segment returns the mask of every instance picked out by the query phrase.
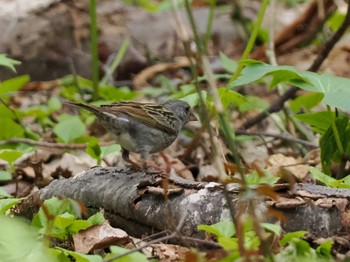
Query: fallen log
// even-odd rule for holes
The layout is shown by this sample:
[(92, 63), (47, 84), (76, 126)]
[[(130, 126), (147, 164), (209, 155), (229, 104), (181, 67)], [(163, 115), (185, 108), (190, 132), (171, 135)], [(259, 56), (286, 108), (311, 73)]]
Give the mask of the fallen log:
[[(196, 182), (172, 176), (166, 181), (158, 172), (152, 173), (138, 172), (128, 169), (116, 167), (103, 168), (95, 167), (68, 179), (55, 180), (40, 192), (40, 199), (47, 199), (54, 196), (62, 196), (82, 201), (91, 211), (95, 212), (101, 208), (105, 210), (105, 215), (113, 226), (122, 228), (130, 234), (138, 237), (166, 230), (174, 230), (180, 221), (184, 221), (181, 231), (182, 235), (192, 237), (203, 237), (204, 233), (196, 229), (198, 224), (213, 224), (223, 220), (230, 220), (231, 216), (223, 186), (217, 183), (208, 183)], [(350, 222), (347, 218), (349, 210), (350, 189), (335, 189), (309, 184), (295, 184), (291, 190), (287, 184), (273, 186), (275, 191), (281, 198), (277, 201), (265, 197), (257, 200), (257, 207), (273, 207), (284, 213), (286, 221), (282, 223), (282, 228), (286, 231), (305, 230), (317, 237), (326, 237), (333, 236), (348, 229)], [(240, 200), (239, 196), (241, 189), (238, 184), (229, 184), (227, 188), (229, 198), (235, 210), (237, 204)], [(167, 188), (167, 197), (165, 197), (163, 188)], [(277, 221), (269, 217), (267, 221)]]

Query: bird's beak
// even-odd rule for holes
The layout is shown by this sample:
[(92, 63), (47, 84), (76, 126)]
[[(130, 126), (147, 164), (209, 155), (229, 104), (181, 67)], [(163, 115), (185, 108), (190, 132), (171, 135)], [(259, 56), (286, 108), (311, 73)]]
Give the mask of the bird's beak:
[(189, 121), (198, 121), (198, 119), (196, 115), (192, 112), (191, 112), (189, 116)]

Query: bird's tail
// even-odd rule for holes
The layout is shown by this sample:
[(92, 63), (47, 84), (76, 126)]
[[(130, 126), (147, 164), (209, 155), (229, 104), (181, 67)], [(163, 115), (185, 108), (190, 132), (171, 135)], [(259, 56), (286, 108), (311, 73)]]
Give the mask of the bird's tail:
[(100, 108), (96, 106), (92, 105), (88, 105), (88, 104), (81, 103), (65, 100), (61, 102), (65, 103), (63, 104), (71, 105), (77, 107), (83, 108), (93, 113), (98, 116), (100, 116), (102, 113)]

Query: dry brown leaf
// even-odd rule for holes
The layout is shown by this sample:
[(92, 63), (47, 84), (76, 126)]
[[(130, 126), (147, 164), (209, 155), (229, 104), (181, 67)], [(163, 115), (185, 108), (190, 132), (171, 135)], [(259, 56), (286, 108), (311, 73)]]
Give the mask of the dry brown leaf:
[(73, 236), (75, 251), (86, 254), (96, 249), (99, 249), (107, 247), (111, 245), (122, 245), (130, 241), (128, 234), (124, 231), (118, 228), (112, 228), (106, 220), (102, 225), (96, 225), (89, 228), (81, 231), (74, 235)]
[(303, 160), (285, 156), (281, 154), (277, 154), (270, 156), (270, 157), (267, 162), (267, 171), (271, 173), (272, 175), (281, 177), (287, 181), (290, 181), (289, 177), (291, 176), (295, 177), (298, 181), (304, 181), (309, 173), (309, 166), (304, 164), (303, 165)]
[(185, 255), (189, 250), (190, 249), (181, 246), (168, 244), (156, 244), (151, 246), (154, 248), (154, 255), (159, 258), (160, 261), (165, 262), (179, 261), (185, 257)]

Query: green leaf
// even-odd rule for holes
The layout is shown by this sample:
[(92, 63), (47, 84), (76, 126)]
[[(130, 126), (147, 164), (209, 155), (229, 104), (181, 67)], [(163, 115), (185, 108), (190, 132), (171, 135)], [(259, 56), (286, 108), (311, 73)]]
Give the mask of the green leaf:
[(290, 102), (290, 108), (295, 112), (297, 112), (303, 109), (305, 109), (309, 110), (316, 106), (321, 102), (324, 97), (325, 96), (321, 93), (314, 92), (316, 93), (311, 93), (299, 96), (294, 100)]
[(5, 191), (3, 187), (0, 187), (0, 199), (5, 198), (6, 198), (13, 197)]
[(280, 225), (269, 223), (260, 223), (261, 227), (262, 227), (269, 231), (273, 232), (276, 236), (280, 236), (282, 229)]
[(101, 158), (103, 158), (109, 154), (116, 152), (120, 152), (121, 150), (121, 146), (118, 144), (113, 144), (115, 145), (105, 146), (100, 147), (101, 151)]
[(0, 170), (0, 182), (5, 181), (7, 181), (12, 180), (12, 176), (10, 172)]
[(60, 122), (55, 126), (53, 130), (54, 132), (63, 142), (68, 143), (81, 136), (85, 133), (85, 126), (78, 116), (70, 116), (66, 115), (62, 117), (64, 118), (60, 118)]
[(280, 241), (279, 241), (281, 246), (285, 246), (287, 244), (291, 242), (291, 240), (295, 238), (300, 239), (304, 237), (308, 232), (306, 231), (296, 231), (294, 232), (286, 233)]
[(231, 73), (234, 73), (236, 71), (238, 63), (232, 59), (231, 59), (224, 54), (225, 53), (220, 52), (220, 58), (221, 66), (227, 71)]
[(8, 149), (0, 149), (0, 159), (2, 159), (10, 163), (11, 164), (15, 161), (20, 157), (22, 156), (23, 152), (18, 150)]
[(217, 223), (212, 225), (198, 225), (197, 228), (199, 230), (203, 230), (207, 232), (211, 233), (219, 237), (228, 237), (226, 238), (232, 237), (235, 233), (236, 231), (233, 222), (229, 221), (221, 221)]
[(231, 104), (233, 104), (237, 106), (241, 105), (247, 102), (247, 100), (244, 96), (237, 92), (223, 88), (219, 88), (218, 91), (221, 101), (224, 107), (225, 108), (226, 108)]
[(72, 256), (75, 260), (77, 262), (102, 262), (103, 260), (101, 256), (95, 255), (79, 254), (81, 253), (76, 252), (61, 248), (56, 247), (56, 249), (61, 251), (67, 256)]
[(97, 212), (97, 213), (89, 217), (88, 220), (92, 225), (99, 225), (104, 224), (102, 223), (106, 220), (105, 219), (102, 213), (101, 212)]
[[(186, 102), (192, 107), (192, 108), (197, 105), (198, 105), (199, 101), (199, 95), (196, 91), (195, 93), (189, 94), (179, 99)], [(207, 96), (207, 92), (203, 90), (200, 90), (201, 94), (205, 102)]]
[(24, 135), (25, 131), (23, 127), (18, 124), (13, 120), (9, 118), (0, 118), (1, 128), (0, 136), (0, 140), (4, 140), (9, 139), (15, 137), (24, 137)]
[(244, 85), (254, 82), (266, 76), (271, 75), (277, 78), (273, 81), (274, 85), (282, 81), (277, 80), (282, 73), (286, 81), (284, 82), (291, 82), (293, 79), (293, 82), (298, 81), (306, 83), (310, 83), (308, 79), (294, 67), (290, 66), (274, 66), (257, 61), (253, 60), (245, 60), (240, 63), (246, 64), (246, 66), (242, 73), (232, 84), (229, 88), (237, 86)]
[(322, 112), (308, 113), (295, 115), (294, 117), (299, 120), (307, 124), (309, 124), (314, 131), (320, 134), (323, 134), (330, 127), (331, 121), (329, 114), (327, 111), (320, 111)]
[(14, 72), (16, 72), (16, 70), (14, 66), (17, 65), (21, 64), (21, 62), (7, 57), (6, 54), (0, 54), (0, 66), (2, 66), (6, 67), (10, 69)]
[(225, 250), (230, 251), (238, 250), (238, 239), (236, 238), (222, 237), (218, 237), (218, 242)]
[(321, 182), (327, 186), (330, 187), (338, 187), (338, 186), (341, 182), (334, 178), (321, 172), (321, 171), (314, 167), (309, 167), (309, 169), (314, 179), (315, 179)]
[(334, 243), (330, 240), (327, 240), (322, 243), (316, 248), (316, 252), (319, 256), (327, 258), (332, 258), (332, 254), (331, 252), (333, 244)]
[(55, 226), (56, 226), (60, 229), (64, 229), (71, 225), (76, 218), (76, 216), (71, 214), (67, 212), (60, 215), (58, 215), (54, 218), (54, 222)]
[(94, 141), (91, 141), (87, 144), (86, 151), (92, 158), (100, 160), (101, 158), (101, 149), (97, 141), (96, 140), (92, 140)]
[[(331, 170), (331, 165), (332, 161), (338, 162), (340, 157), (340, 153), (338, 149), (333, 130), (334, 129), (330, 126), (326, 131), (320, 138), (319, 143), (321, 150), (321, 156), (322, 171), (327, 174), (330, 174)], [(335, 123), (341, 142), (345, 145), (345, 138), (348, 136), (349, 130), (347, 127), (349, 123), (349, 118), (346, 116), (339, 116), (335, 119)]]
[[(128, 255), (122, 257), (113, 261), (120, 262), (148, 262), (148, 261), (147, 257), (143, 254), (139, 252), (135, 252)], [(116, 246), (110, 246), (111, 253), (106, 255), (104, 259), (108, 259), (116, 255), (121, 254), (122, 254), (129, 251), (129, 249), (124, 248)]]
[(7, 199), (0, 199), (0, 214), (3, 214), (12, 207), (24, 199), (20, 198), (22, 199), (14, 198), (9, 198)]
[(74, 221), (73, 221), (71, 225), (69, 226), (68, 230), (71, 234), (75, 234), (82, 230), (86, 229), (94, 225), (89, 221), (87, 220), (83, 220), (79, 219)]
[(350, 96), (350, 91), (349, 87), (350, 83), (350, 80), (346, 78), (333, 76), (332, 75), (312, 73), (313, 72), (304, 72), (303, 75), (310, 81), (312, 85), (309, 85), (305, 83), (302, 83), (298, 86), (306, 90), (322, 93), (324, 94), (323, 102), (328, 105), (334, 106), (338, 108), (346, 111), (350, 111), (350, 105), (348, 97)]
[(266, 176), (261, 177), (258, 173), (259, 172), (254, 172), (245, 176), (246, 179), (246, 183), (250, 185), (258, 185), (263, 184), (272, 185), (276, 183), (280, 178), (269, 173), (268, 171), (264, 170), (263, 171), (265, 175)]
[(260, 98), (256, 96), (245, 96), (245, 98), (246, 102), (238, 105), (238, 108), (240, 112), (246, 112), (252, 110), (262, 111), (268, 108), (269, 104)]
[(22, 262), (28, 262), (39, 261), (52, 262), (57, 261), (49, 251), (48, 249), (38, 237), (37, 233), (27, 223), (22, 220), (18, 218), (10, 218), (0, 214), (0, 233), (0, 261), (13, 262), (21, 261)]
[(29, 82), (30, 78), (28, 75), (22, 75), (24, 76), (20, 76), (9, 79), (2, 82), (0, 82), (0, 98), (1, 96), (6, 103), (13, 94), (13, 92), (17, 91), (27, 83)]
[(343, 22), (345, 18), (345, 14), (343, 14), (339, 12), (335, 12), (330, 16), (331, 17), (327, 19), (327, 23), (330, 28), (334, 31), (338, 30), (341, 25)]
[(102, 98), (107, 101), (110, 100), (114, 100), (112, 101), (117, 102), (125, 100), (129, 100), (133, 99), (136, 95), (138, 93), (131, 91), (129, 87), (118, 87), (120, 88), (113, 86), (100, 86), (99, 89), (99, 94), (101, 97)]
[(293, 67), (289, 66), (274, 66), (253, 60), (245, 60), (241, 62), (246, 65), (246, 66), (242, 73), (228, 88), (231, 88), (235, 86), (245, 85), (256, 81), (267, 76), (272, 76), (272, 85), (282, 82), (290, 83), (305, 90), (324, 94), (323, 103), (333, 106), (346, 111), (350, 111), (350, 103), (348, 102), (350, 95), (350, 89), (348, 88), (350, 84), (350, 79), (324, 74), (319, 74), (311, 72), (300, 72)]

